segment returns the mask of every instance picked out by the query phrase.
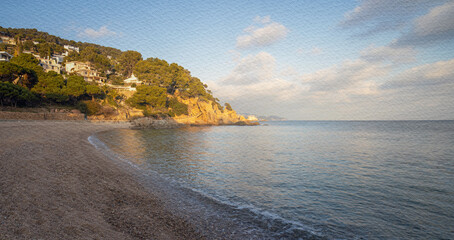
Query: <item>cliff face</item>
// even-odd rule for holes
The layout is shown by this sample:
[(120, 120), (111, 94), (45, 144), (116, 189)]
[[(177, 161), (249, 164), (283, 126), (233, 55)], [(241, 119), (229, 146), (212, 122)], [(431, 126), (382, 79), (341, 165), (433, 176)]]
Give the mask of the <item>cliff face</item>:
[[(211, 101), (203, 101), (198, 98), (183, 99), (177, 96), (178, 101), (188, 105), (188, 115), (184, 115), (176, 116), (172, 118), (176, 123), (184, 124), (203, 125), (221, 125), (225, 124), (227, 125), (231, 124), (246, 125), (256, 125), (258, 121), (252, 121), (238, 114), (233, 110), (230, 111), (226, 109), (222, 110), (215, 104)], [(122, 107), (111, 111), (103, 111), (107, 113), (94, 116), (89, 116), (88, 119), (93, 120), (118, 120), (123, 121), (143, 117), (143, 111), (138, 109)]]
[(199, 125), (210, 124), (214, 125), (231, 124), (246, 123), (248, 122), (243, 116), (239, 115), (234, 111), (229, 111), (226, 109), (223, 111), (215, 104), (211, 101), (202, 101), (197, 98), (192, 98), (188, 99), (179, 99), (179, 101), (188, 105), (188, 115), (183, 115), (177, 116), (173, 118), (176, 122), (180, 123), (189, 124), (201, 124)]

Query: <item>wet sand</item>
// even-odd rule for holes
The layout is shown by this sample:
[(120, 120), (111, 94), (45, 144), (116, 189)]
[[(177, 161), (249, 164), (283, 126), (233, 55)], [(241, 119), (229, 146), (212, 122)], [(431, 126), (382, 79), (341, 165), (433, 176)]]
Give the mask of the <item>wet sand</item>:
[(163, 208), (163, 201), (157, 193), (150, 192), (135, 179), (131, 172), (109, 159), (88, 142), (87, 138), (95, 132), (118, 128), (128, 128), (129, 124), (49, 121), (0, 121), (0, 239), (199, 239), (204, 238), (196, 230), (194, 226)]

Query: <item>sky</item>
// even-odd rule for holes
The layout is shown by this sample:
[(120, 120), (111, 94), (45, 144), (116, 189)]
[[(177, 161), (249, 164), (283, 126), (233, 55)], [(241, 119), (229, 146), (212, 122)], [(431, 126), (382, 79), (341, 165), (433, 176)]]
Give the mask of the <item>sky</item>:
[(277, 115), (293, 120), (437, 120), (454, 119), (454, 0), (373, 0), (351, 1), (344, 0), (318, 1), (235, 1), (53, 1), (3, 0), (0, 27), (35, 28), (66, 39), (93, 43), (125, 50), (139, 51), (144, 58), (155, 57), (178, 63), (204, 82), (222, 102), (229, 102), (237, 112), (261, 115)]

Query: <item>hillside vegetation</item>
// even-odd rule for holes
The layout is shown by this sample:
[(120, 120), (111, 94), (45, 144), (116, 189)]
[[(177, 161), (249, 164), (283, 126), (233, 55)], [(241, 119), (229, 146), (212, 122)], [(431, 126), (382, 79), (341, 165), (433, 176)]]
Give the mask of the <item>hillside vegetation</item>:
[[(217, 112), (214, 114), (221, 114), (225, 111), (233, 111), (228, 103), (228, 110), (220, 105), (219, 101), (201, 80), (191, 75), (190, 71), (175, 63), (169, 63), (163, 59), (155, 58), (144, 59), (138, 51), (123, 51), (109, 47), (63, 39), (35, 29), (17, 29), (0, 27), (0, 36), (9, 37), (15, 39), (15, 44), (0, 43), (0, 51), (6, 51), (15, 56), (8, 62), (0, 62), (0, 102), (2, 106), (27, 107), (55, 107), (76, 108), (89, 116), (107, 119), (113, 116), (123, 115), (119, 118), (129, 118), (140, 113), (145, 116), (164, 117), (186, 116), (191, 118), (191, 110), (187, 103), (191, 99), (209, 104)], [(74, 73), (46, 71), (40, 66), (40, 59), (49, 59), (54, 56), (65, 54), (62, 64), (74, 61), (88, 63), (106, 80), (101, 83), (90, 82)], [(126, 85), (124, 81), (133, 74), (142, 84), (127, 85), (132, 92), (126, 92), (120, 87)], [(80, 51), (69, 51), (64, 48), (65, 44), (75, 47)]]

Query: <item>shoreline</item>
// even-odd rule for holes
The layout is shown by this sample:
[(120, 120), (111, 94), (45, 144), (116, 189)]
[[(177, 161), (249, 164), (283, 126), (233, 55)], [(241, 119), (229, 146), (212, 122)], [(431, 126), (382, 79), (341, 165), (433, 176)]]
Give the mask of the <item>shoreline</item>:
[[(301, 223), (287, 219), (279, 215), (249, 204), (229, 200), (201, 189), (195, 188), (185, 183), (162, 175), (153, 169), (149, 169), (146, 165), (141, 162), (136, 162), (109, 147), (107, 140), (105, 143), (102, 137), (103, 132), (99, 132), (90, 136), (89, 141), (93, 145), (101, 152), (107, 156), (114, 162), (126, 169), (131, 171), (133, 176), (149, 191), (153, 193), (158, 193), (163, 201), (162, 207), (166, 208), (174, 214), (186, 220), (193, 225), (197, 227), (198, 232), (208, 239), (327, 239), (320, 235), (313, 229)], [(185, 127), (191, 127), (189, 124)], [(137, 130), (133, 128), (130, 130)]]
[(147, 190), (135, 177), (132, 173), (110, 159), (88, 141), (88, 137), (98, 132), (121, 128), (129, 128), (130, 123), (117, 123), (74, 121), (13, 121), (0, 121), (0, 143), (2, 147), (0, 151), (0, 239), (25, 238), (50, 239), (160, 239), (201, 239), (205, 238), (198, 232), (197, 227), (163, 207), (163, 199), (159, 194)]

